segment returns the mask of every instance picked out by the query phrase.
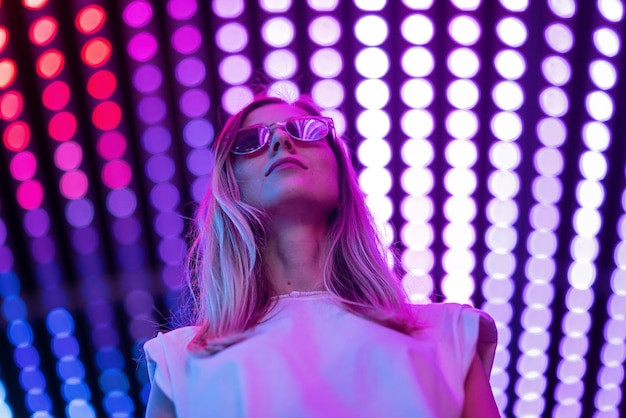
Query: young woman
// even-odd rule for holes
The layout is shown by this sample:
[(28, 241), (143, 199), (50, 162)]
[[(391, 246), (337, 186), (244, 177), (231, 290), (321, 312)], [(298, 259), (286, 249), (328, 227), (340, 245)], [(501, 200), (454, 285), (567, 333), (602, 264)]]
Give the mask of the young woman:
[(189, 257), (189, 278), (196, 324), (161, 334), (144, 344), (152, 386), (146, 416), (150, 417), (499, 417), (488, 379), (495, 351), (496, 329), (490, 317), (468, 306), (452, 304), (410, 305), (396, 275), (390, 270), (357, 181), (346, 146), (336, 135), (331, 118), (323, 117), (316, 106), (305, 97), (291, 103), (275, 98), (259, 97), (230, 119), (215, 142), (216, 158), (211, 187), (197, 213), (195, 234)]

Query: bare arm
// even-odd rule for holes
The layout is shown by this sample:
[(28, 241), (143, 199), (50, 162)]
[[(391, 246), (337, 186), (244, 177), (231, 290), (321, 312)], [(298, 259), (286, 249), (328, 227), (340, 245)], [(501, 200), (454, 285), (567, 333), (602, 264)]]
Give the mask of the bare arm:
[(465, 400), (462, 414), (462, 418), (499, 418), (500, 416), (489, 382), (487, 374), (484, 369), (479, 356), (475, 355), (469, 369), (465, 384)]
[(148, 400), (145, 418), (175, 418), (176, 416), (174, 405), (170, 399), (163, 392), (156, 383), (153, 383), (151, 389)]

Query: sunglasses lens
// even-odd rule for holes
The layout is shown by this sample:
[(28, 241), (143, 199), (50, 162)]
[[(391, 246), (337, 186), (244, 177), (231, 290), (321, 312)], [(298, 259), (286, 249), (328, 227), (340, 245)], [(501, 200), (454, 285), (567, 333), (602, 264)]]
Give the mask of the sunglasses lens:
[(261, 148), (265, 143), (264, 139), (266, 136), (266, 130), (262, 127), (253, 127), (255, 128), (242, 129), (238, 132), (233, 149), (233, 152), (237, 154), (246, 154), (251, 153)]
[(325, 138), (329, 132), (329, 127), (326, 121), (318, 119), (310, 119), (304, 118), (300, 119), (292, 120), (286, 123), (285, 128), (292, 137), (305, 141), (316, 141)]

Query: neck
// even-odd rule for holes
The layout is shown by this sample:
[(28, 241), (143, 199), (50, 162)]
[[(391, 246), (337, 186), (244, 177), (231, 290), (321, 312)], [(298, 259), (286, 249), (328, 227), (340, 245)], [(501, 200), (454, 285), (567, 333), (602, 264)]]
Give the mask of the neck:
[(326, 231), (326, 226), (306, 224), (296, 224), (273, 229), (264, 252), (265, 265), (270, 279), (277, 294), (284, 294), (294, 291), (310, 291), (323, 290), (323, 267), (325, 250), (324, 246)]

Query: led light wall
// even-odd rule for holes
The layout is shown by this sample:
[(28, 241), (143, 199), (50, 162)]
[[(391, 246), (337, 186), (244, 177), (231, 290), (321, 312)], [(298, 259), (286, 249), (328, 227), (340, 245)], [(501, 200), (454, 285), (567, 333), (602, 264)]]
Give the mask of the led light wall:
[(213, 164), (212, 143), (222, 124), (262, 90), (286, 98), (309, 93), (346, 141), (359, 174), (359, 182), (387, 249), (389, 264), (395, 268), (411, 303), (443, 301), (473, 304), (493, 316), (500, 336), (490, 382), (502, 416), (615, 417), (626, 415), (623, 397), (626, 326), (626, 150), (624, 59), (624, 0), (305, 0), (2, 0), (0, 12), (0, 417), (45, 416), (92, 417), (142, 416), (150, 387), (141, 346), (157, 332), (182, 323), (186, 319), (184, 261), (189, 223), (208, 186)]

